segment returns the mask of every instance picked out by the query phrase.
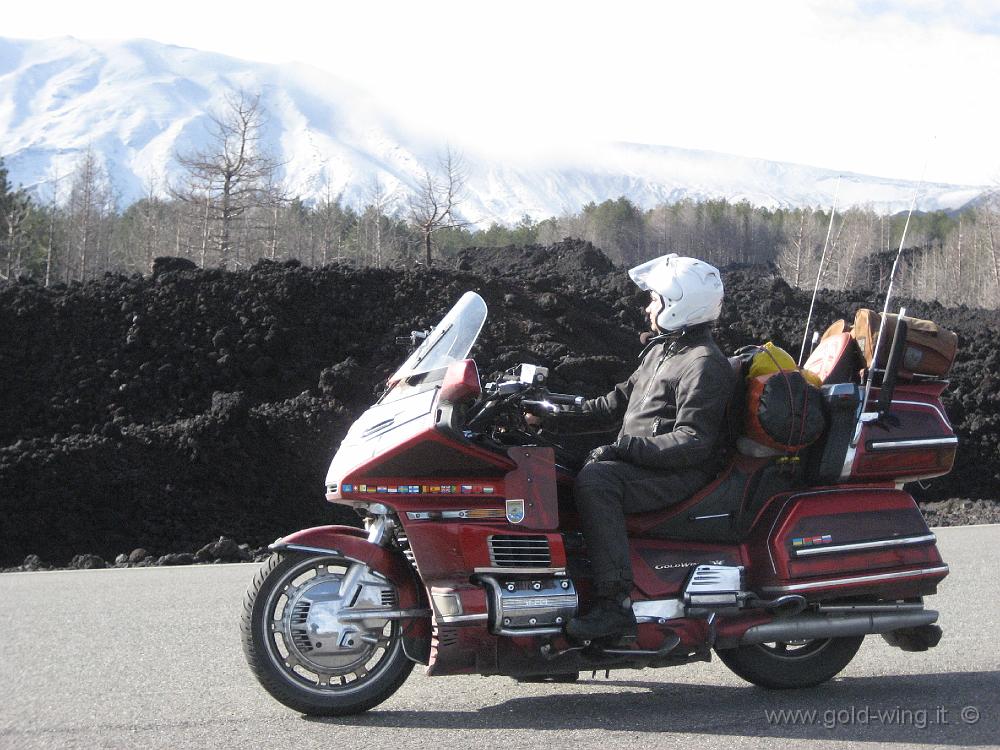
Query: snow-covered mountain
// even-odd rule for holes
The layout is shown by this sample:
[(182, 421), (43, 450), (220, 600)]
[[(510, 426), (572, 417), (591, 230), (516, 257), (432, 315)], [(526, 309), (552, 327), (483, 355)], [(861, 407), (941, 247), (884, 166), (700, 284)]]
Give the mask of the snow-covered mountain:
[[(173, 155), (205, 143), (209, 111), (220, 107), (226, 93), (237, 88), (259, 93), (270, 120), (264, 141), (284, 166), (284, 178), (292, 193), (307, 199), (340, 194), (351, 204), (367, 203), (374, 175), (399, 199), (416, 185), (425, 168), (436, 165), (444, 140), (416, 132), (377, 106), (368, 95), (330, 74), (304, 65), (270, 65), (149, 41), (87, 42), (69, 38), (34, 41), (0, 39), (0, 148), (12, 180), (50, 196), (56, 179), (69, 173), (89, 145), (105, 164), (124, 205), (142, 197), (151, 185), (160, 192), (181, 174)], [(527, 214), (537, 219), (577, 210), (584, 204), (624, 195), (643, 207), (685, 199), (723, 198), (766, 206), (830, 206), (840, 177), (839, 203), (893, 211), (908, 208), (916, 185), (910, 181), (841, 173), (831, 170), (709, 152), (648, 145), (617, 143), (518, 158), (490, 156), (490, 143), (463, 148), (469, 179), (464, 215), (475, 223), (514, 222)], [(981, 193), (982, 187), (926, 183), (918, 207), (924, 210), (957, 208)]]

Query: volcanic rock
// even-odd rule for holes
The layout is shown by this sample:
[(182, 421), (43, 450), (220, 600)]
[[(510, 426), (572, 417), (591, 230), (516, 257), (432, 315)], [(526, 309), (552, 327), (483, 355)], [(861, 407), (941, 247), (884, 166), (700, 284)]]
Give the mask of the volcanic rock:
[(83, 570), (88, 569), (102, 569), (107, 567), (105, 560), (97, 555), (89, 554), (80, 554), (73, 557), (69, 565), (70, 568)]
[(213, 561), (236, 562), (240, 561), (244, 559), (239, 546), (235, 541), (227, 537), (220, 537), (217, 541), (207, 544), (195, 553), (195, 557), (199, 562)]
[[(86, 549), (109, 558), (141, 542), (153, 550), (202, 550), (206, 538), (228, 537), (249, 543), (239, 559), (253, 559), (274, 538), (305, 526), (359, 522), (355, 514), (323, 500), (323, 478), (330, 460), (352, 421), (379, 396), (387, 379), (410, 352), (396, 339), (433, 326), (466, 290), (477, 290), (492, 310), (473, 353), (484, 381), (524, 361), (549, 367), (551, 390), (600, 395), (631, 374), (639, 351), (645, 295), (595, 247), (569, 239), (548, 247), (475, 248), (461, 252), (452, 268), (376, 269), (333, 265), (311, 270), (296, 264), (263, 262), (243, 271), (199, 270), (189, 262), (157, 261), (151, 278), (110, 274), (86, 283), (46, 288), (23, 282), (0, 282), (0, 484), (1, 564), (18, 565), (29, 552), (64, 562)], [(1000, 497), (1000, 328), (996, 312), (898, 299), (914, 315), (959, 332), (960, 349), (943, 399), (961, 442), (955, 468), (947, 478), (909, 487), (921, 500)], [(727, 297), (715, 332), (722, 351), (769, 340), (797, 354), (810, 295), (790, 287), (769, 266), (723, 269)], [(865, 291), (821, 293), (813, 316), (819, 329), (862, 306), (881, 307), (881, 296)], [(149, 564), (146, 549), (129, 554), (131, 565)]]
[(196, 560), (194, 553), (172, 553), (161, 556), (156, 562), (156, 565), (161, 566), (190, 565), (197, 561)]

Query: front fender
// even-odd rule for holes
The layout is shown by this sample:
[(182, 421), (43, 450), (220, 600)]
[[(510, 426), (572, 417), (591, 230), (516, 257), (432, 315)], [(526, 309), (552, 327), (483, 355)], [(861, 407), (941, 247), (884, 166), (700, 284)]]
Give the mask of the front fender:
[[(366, 565), (384, 576), (397, 587), (399, 609), (415, 609), (428, 607), (424, 588), (416, 572), (406, 559), (396, 550), (370, 543), (364, 530), (349, 526), (331, 525), (300, 530), (277, 540), (270, 548), (274, 552), (313, 553), (333, 552)], [(404, 649), (411, 659), (426, 664), (430, 647), (430, 618), (423, 617), (404, 621)]]
[(269, 547), (272, 551), (323, 552), (334, 552), (366, 565), (387, 578), (398, 587), (400, 608), (416, 607), (420, 603), (422, 587), (419, 583), (412, 568), (402, 555), (388, 548), (367, 542), (367, 534), (364, 530), (348, 526), (332, 525), (304, 529), (279, 539)]

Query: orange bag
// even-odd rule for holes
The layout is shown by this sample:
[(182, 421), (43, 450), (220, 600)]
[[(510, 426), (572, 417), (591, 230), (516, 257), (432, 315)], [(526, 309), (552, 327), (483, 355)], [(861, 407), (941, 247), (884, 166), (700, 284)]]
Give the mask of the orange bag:
[(751, 440), (779, 451), (794, 452), (809, 445), (821, 436), (826, 426), (826, 421), (820, 391), (809, 383), (799, 370), (782, 370), (748, 379), (745, 433)]

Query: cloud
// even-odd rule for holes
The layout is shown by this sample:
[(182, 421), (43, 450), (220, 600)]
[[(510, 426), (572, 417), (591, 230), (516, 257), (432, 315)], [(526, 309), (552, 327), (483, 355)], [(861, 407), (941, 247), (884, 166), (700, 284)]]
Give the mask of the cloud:
[[(854, 9), (859, 15), (870, 18), (901, 18), (918, 25), (940, 27), (949, 27), (963, 31), (980, 34), (1000, 35), (1000, 5), (994, 0), (858, 0), (854, 5)], [(837, 3), (840, 8), (849, 7), (850, 3)]]

